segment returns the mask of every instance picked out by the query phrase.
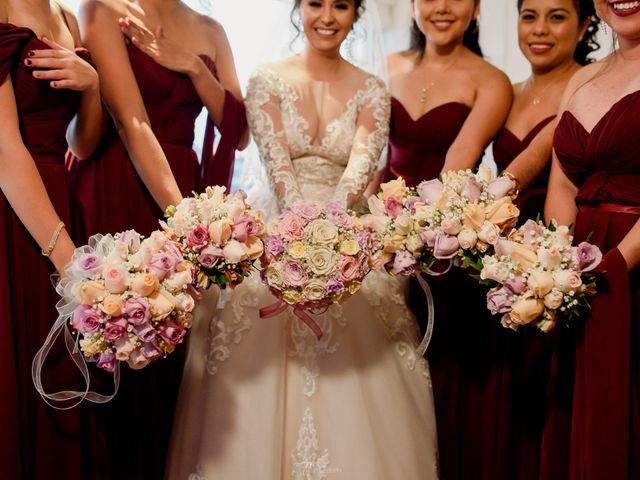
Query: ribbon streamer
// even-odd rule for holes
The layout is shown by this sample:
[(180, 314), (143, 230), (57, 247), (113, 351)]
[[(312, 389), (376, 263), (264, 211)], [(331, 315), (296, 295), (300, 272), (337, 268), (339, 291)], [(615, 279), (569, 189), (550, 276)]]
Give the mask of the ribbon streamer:
[[(432, 337), (435, 319), (434, 316), (434, 301), (432, 292), (428, 284), (422, 276), (419, 273), (416, 278), (424, 293), (427, 301), (427, 325), (425, 334), (418, 348), (419, 355), (424, 355), (428, 348)], [(451, 264), (447, 270), (447, 271), (451, 268)]]
[[(322, 330), (319, 326), (307, 313), (303, 307), (297, 306), (293, 308), (293, 313), (309, 327), (315, 334), (318, 340), (322, 339), (323, 334)], [(261, 308), (259, 311), (260, 318), (269, 318), (284, 312), (290, 306), (285, 301), (280, 300), (275, 303), (267, 307)]]

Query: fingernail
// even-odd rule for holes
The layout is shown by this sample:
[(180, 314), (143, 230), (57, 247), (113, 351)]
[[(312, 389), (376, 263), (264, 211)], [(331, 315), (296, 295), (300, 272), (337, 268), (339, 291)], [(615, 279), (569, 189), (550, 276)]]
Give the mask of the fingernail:
[(35, 54), (35, 52), (33, 51), (29, 51), (28, 54), (28, 56), (34, 56)]
[(28, 59), (25, 60), (26, 65), (31, 65), (32, 63), (32, 61)]

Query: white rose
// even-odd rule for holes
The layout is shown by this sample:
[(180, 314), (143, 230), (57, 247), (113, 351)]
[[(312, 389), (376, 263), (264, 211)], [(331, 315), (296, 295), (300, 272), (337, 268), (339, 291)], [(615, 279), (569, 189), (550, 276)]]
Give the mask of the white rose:
[(495, 245), (499, 239), (500, 233), (498, 227), (489, 221), (485, 221), (482, 226), (478, 233), (478, 239), (488, 244)]
[(395, 230), (395, 234), (404, 236), (408, 234), (411, 230), (413, 225), (411, 218), (407, 215), (399, 215), (394, 222)]
[(311, 279), (304, 288), (302, 293), (308, 300), (312, 301), (316, 301), (321, 300), (326, 297), (327, 291), (325, 287), (324, 282), (318, 279)]
[(458, 235), (458, 239), (461, 247), (464, 249), (468, 250), (472, 248), (476, 245), (478, 238), (477, 234), (472, 228), (464, 227)]
[(176, 302), (176, 306), (177, 310), (189, 313), (192, 312), (195, 307), (195, 301), (192, 296), (184, 293), (180, 293), (175, 296)]
[(549, 293), (552, 289), (554, 285), (554, 281), (553, 277), (551, 273), (543, 270), (536, 270), (531, 271), (527, 281), (528, 286), (533, 292), (537, 298), (542, 298)]
[(379, 198), (375, 195), (371, 195), (368, 199), (368, 204), (371, 214), (378, 216), (382, 216), (386, 215), (386, 210), (385, 206), (384, 201)]
[(226, 263), (232, 264), (236, 264), (247, 259), (247, 255), (246, 250), (243, 244), (232, 238), (224, 247), (222, 251)]
[(567, 293), (571, 291), (575, 291), (582, 285), (582, 281), (579, 275), (572, 271), (568, 270), (559, 270), (553, 272), (553, 277), (555, 284), (556, 288), (562, 292)]
[(545, 307), (551, 310), (556, 310), (562, 306), (563, 302), (563, 297), (564, 297), (563, 293), (559, 291), (554, 289), (546, 295), (545, 294), (544, 301)]
[(488, 164), (482, 163), (479, 167), (477, 172), (476, 177), (479, 181), (487, 183), (493, 178), (493, 173)]
[(538, 251), (538, 259), (542, 266), (549, 270), (554, 270), (560, 267), (562, 260), (562, 256), (559, 250), (555, 247), (548, 248), (550, 249), (542, 248)]
[(337, 226), (328, 220), (319, 219), (314, 221), (307, 227), (313, 241), (319, 244), (326, 245), (333, 245), (337, 243), (339, 239), (339, 232)]

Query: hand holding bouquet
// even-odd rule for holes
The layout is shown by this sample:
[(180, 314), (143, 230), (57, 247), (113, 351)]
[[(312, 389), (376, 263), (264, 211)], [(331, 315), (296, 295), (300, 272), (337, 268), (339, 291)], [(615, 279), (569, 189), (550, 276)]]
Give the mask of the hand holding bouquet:
[(575, 247), (571, 246), (572, 239), (568, 227), (552, 225), (548, 227), (529, 219), (525, 224), (506, 239), (502, 238), (497, 242), (494, 255), (484, 257), (480, 279), (499, 284), (487, 293), (487, 306), (493, 314), (502, 313), (502, 326), (515, 329), (521, 325), (532, 324), (545, 333), (551, 330), (559, 320), (569, 322), (585, 308), (589, 308), (588, 297), (595, 295), (595, 277), (592, 271), (601, 263), (602, 255), (598, 247), (585, 242)]

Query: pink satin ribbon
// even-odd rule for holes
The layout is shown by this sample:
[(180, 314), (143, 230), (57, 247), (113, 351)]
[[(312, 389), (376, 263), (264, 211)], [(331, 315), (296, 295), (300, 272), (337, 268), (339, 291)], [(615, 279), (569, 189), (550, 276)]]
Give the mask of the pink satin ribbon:
[[(317, 323), (308, 315), (303, 307), (297, 306), (293, 308), (293, 313), (311, 329), (319, 341), (323, 337), (323, 332)], [(280, 300), (275, 303), (267, 307), (262, 308), (259, 310), (260, 318), (270, 318), (284, 312), (289, 306), (286, 302)]]

